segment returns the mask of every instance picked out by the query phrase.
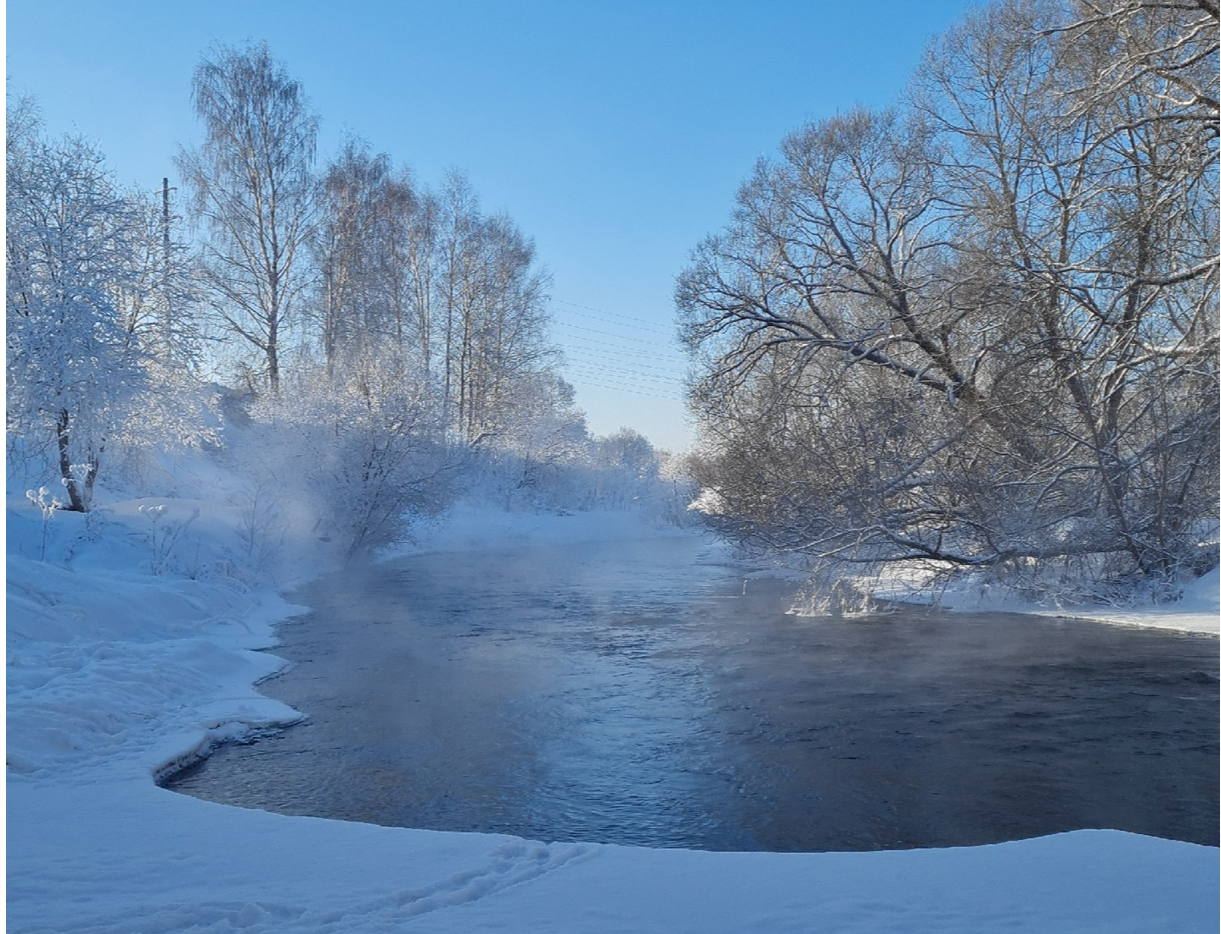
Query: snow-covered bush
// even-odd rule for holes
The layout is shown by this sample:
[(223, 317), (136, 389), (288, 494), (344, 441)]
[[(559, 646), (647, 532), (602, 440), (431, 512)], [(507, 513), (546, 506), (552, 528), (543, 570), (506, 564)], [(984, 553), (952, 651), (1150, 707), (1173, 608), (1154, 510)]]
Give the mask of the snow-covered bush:
[(307, 532), (349, 556), (377, 547), (403, 532), (410, 518), (442, 510), (450, 499), (459, 461), (445, 439), (433, 394), (427, 383), (413, 380), (403, 360), (395, 356), (368, 355), (349, 361), (342, 374), (327, 379), (323, 369), (298, 365), (281, 382), (281, 394), (261, 396), (249, 409), (251, 425), (228, 436), (239, 469), (259, 485), (260, 494), (249, 504), (250, 546), (252, 553), (267, 546), (272, 515), (278, 514), (288, 528)]

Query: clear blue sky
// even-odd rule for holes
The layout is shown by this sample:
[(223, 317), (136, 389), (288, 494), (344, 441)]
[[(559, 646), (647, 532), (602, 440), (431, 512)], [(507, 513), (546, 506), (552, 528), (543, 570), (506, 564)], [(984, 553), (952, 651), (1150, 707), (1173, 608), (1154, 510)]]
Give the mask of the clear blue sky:
[(751, 2), (597, 2), (337, 0), (211, 0), (8, 0), (6, 72), (10, 89), (33, 94), (52, 133), (79, 131), (97, 142), (122, 183), (158, 188), (179, 145), (194, 145), (200, 136), (189, 106), (190, 77), (203, 49), (263, 38), (305, 90), (322, 119), (320, 157), (330, 156), (343, 132), (353, 132), (413, 170), (419, 182), (436, 185), (449, 167), (465, 171), (488, 211), (506, 210), (536, 243), (540, 258), (553, 274), (554, 336), (569, 358), (566, 372), (596, 434), (630, 425), (671, 451), (689, 448), (692, 437), (680, 399), (685, 360), (673, 340), (672, 286), (692, 247), (728, 220), (735, 191), (760, 156), (772, 154), (787, 131), (855, 105), (884, 106), (897, 97), (929, 37), (955, 23), (972, 4), (966, 0), (755, 0)]

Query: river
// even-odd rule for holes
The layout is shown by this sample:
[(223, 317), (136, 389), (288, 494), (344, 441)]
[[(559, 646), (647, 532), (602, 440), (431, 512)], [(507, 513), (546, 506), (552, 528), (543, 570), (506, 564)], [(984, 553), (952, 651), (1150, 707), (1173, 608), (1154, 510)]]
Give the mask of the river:
[(660, 536), (634, 541), (413, 556), (331, 577), (294, 596), (314, 612), (282, 626), (277, 653), (293, 665), (259, 689), (306, 713), (305, 723), (252, 742), (224, 747), (167, 783), (178, 791), (230, 804), (289, 813), (439, 830), (504, 832), (531, 838), (718, 850), (818, 851), (973, 845), (1083, 828), (1109, 828), (1218, 845), (1218, 647), (1216, 638), (1017, 614), (959, 614), (913, 609), (866, 617), (800, 617), (787, 614), (794, 586), (774, 579), (749, 581), (697, 536)]

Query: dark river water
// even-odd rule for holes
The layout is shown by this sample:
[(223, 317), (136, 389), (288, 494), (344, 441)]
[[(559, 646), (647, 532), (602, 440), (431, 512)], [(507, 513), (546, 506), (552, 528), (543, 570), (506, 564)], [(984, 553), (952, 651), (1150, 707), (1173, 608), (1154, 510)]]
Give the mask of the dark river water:
[(279, 654), (294, 665), (260, 689), (308, 714), (307, 722), (249, 744), (229, 746), (169, 781), (170, 788), (215, 801), (282, 812), (439, 830), (504, 832), (534, 838), (725, 850), (855, 850), (979, 844), (1083, 828), (1112, 828), (1218, 845), (1218, 640), (1065, 619), (907, 610), (872, 617), (804, 618), (786, 614), (793, 587), (778, 581), (744, 581), (740, 570), (708, 562), (705, 543), (691, 537), (635, 542), (418, 556), (325, 580), (294, 596), (315, 612), (282, 626)]

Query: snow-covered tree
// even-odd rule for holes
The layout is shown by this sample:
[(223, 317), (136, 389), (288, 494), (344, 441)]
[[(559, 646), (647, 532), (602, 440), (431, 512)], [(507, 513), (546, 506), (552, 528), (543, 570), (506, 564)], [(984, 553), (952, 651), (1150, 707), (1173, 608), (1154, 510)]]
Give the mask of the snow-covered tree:
[(638, 504), (654, 495), (659, 487), (660, 466), (657, 454), (649, 440), (632, 429), (623, 428), (608, 436), (596, 438), (593, 444), (592, 461), (598, 477), (597, 496), (601, 504), (617, 508)]
[(325, 172), (321, 184), (320, 214), (313, 244), (318, 276), (318, 326), (328, 371), (334, 374), (347, 355), (424, 346), (428, 339), (415, 306), (418, 294), (409, 257), (412, 251), (412, 217), (416, 208), (416, 195), (406, 173), (394, 171), (386, 154), (373, 155), (368, 145), (349, 138)]
[(51, 442), (71, 510), (86, 511), (103, 452), (132, 414), (136, 398), (148, 387), (139, 340), (124, 326), (117, 300), (136, 278), (133, 263), (139, 232), (139, 216), (130, 200), (121, 194), (94, 147), (76, 136), (47, 142), (26, 104), (10, 109), (6, 170), (7, 348), (7, 429), (32, 443)]
[(440, 215), (434, 227), (440, 246), (434, 252), (437, 269), (432, 278), (436, 292), (430, 343), (439, 349), (431, 354), (444, 387), (448, 422), (459, 435), (472, 442), (501, 433), (511, 421), (518, 385), (531, 385), (538, 375), (554, 368), (558, 356), (547, 335), (546, 297), (551, 277), (537, 266), (534, 246), (507, 215), (485, 216), (475, 194), (466, 178), (452, 174), (437, 201)]
[[(152, 209), (145, 197), (120, 190), (93, 145), (77, 137), (45, 139), (32, 101), (19, 99), (8, 112), (6, 233), (7, 419), (10, 448), (43, 461), (59, 472), (71, 510), (87, 511), (104, 456), (139, 450), (188, 448), (211, 436), (214, 425), (207, 392), (193, 379), (191, 275), (178, 245), (166, 256), (164, 231), (149, 219)], [(167, 331), (163, 317), (166, 300), (177, 302), (178, 323)]]

